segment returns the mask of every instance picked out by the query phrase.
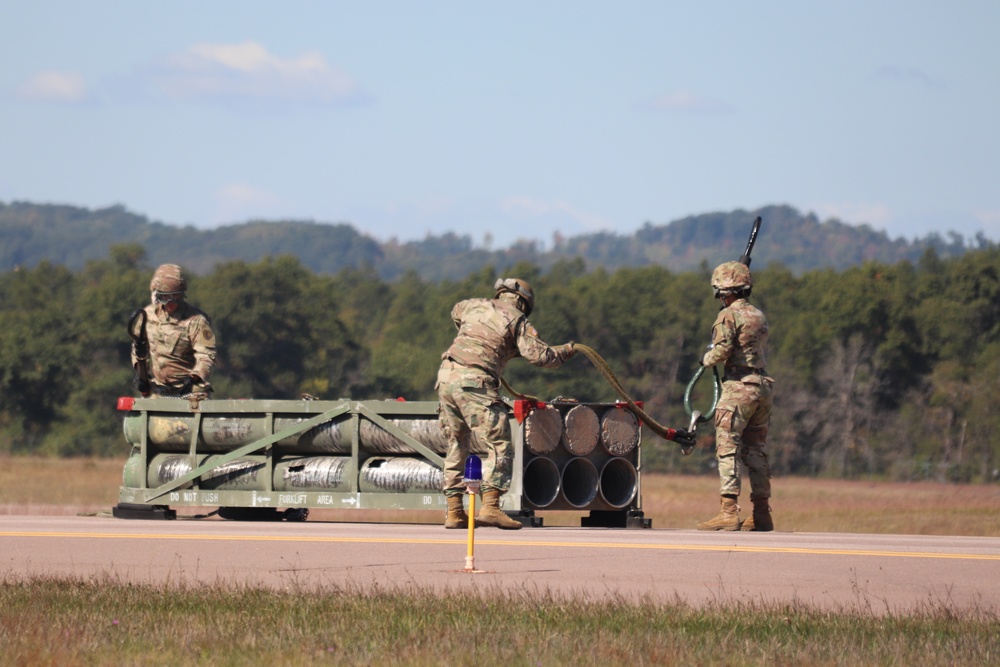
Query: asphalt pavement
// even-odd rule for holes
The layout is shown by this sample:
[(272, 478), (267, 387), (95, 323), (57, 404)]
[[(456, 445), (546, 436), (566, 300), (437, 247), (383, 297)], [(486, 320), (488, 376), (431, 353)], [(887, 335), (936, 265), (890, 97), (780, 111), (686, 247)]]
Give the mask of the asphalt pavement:
[(496, 592), (523, 591), (578, 599), (671, 602), (680, 600), (694, 605), (748, 603), (805, 605), (829, 610), (892, 613), (943, 609), (1000, 611), (1000, 538), (778, 532), (755, 533), (644, 529), (543, 527), (509, 531), (483, 527), (474, 531), (470, 561), (468, 530), (447, 530), (437, 525), (324, 522), (244, 522), (213, 519), (160, 521), (127, 520), (101, 516), (13, 516), (0, 516), (0, 571), (3, 577), (66, 576), (170, 585), (260, 586), (302, 590), (337, 587), (364, 590), (376, 584), (380, 589)]

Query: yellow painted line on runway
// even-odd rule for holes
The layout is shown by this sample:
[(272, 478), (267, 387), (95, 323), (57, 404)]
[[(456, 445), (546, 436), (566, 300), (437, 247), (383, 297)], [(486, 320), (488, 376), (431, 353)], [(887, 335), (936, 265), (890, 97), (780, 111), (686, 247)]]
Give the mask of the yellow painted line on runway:
[[(916, 558), (1000, 561), (1000, 554), (890, 551), (885, 550), (841, 549), (723, 545), (663, 544), (593, 542), (569, 542), (530, 540), (494, 540), (478, 538), (475, 542), (480, 545), (608, 549), (757, 553), (782, 554), (850, 556), (874, 556), (894, 558)], [(370, 544), (453, 545), (466, 543), (465, 539), (403, 538), (381, 537), (375, 538), (319, 536), (279, 536), (177, 534), (57, 532), (35, 531), (0, 531), (0, 537), (39, 537), (97, 539), (135, 539), (154, 540), (295, 542)]]

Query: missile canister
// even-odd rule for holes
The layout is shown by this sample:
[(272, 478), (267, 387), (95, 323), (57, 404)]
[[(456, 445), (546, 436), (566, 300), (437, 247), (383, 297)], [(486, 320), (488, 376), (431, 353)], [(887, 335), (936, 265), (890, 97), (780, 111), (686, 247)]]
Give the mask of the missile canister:
[(596, 448), (599, 437), (599, 419), (594, 409), (585, 405), (577, 405), (566, 411), (564, 422), (563, 443), (567, 451), (576, 456), (585, 456), (589, 454)]
[(293, 457), (280, 460), (274, 467), (274, 489), (278, 491), (349, 491), (351, 487), (351, 457)]
[[(200, 452), (221, 453), (269, 437), (266, 414), (241, 413), (233, 416), (206, 415), (202, 416), (196, 449)], [(351, 422), (347, 417), (320, 424), (305, 432), (284, 438), (276, 443), (276, 450), (280, 452), (303, 454), (351, 454)], [(148, 443), (159, 452), (187, 452), (191, 446), (192, 430), (197, 427), (198, 418), (195, 414), (176, 412), (148, 414)], [(447, 452), (448, 443), (437, 419), (393, 419), (388, 422), (436, 454), (443, 455)], [(413, 454), (418, 453), (409, 444), (374, 423), (362, 420), (359, 430), (359, 439), (364, 449), (377, 454)], [(123, 426), (126, 442), (133, 446), (140, 446), (143, 414), (136, 412), (125, 417)], [(274, 416), (274, 433), (308, 420), (309, 416)], [(486, 448), (474, 441), (471, 447), (472, 453), (485, 454)]]
[(600, 419), (600, 442), (603, 449), (609, 454), (616, 457), (626, 455), (636, 447), (639, 441), (639, 423), (635, 415), (629, 410), (617, 406), (606, 409)]
[(443, 485), (443, 472), (425, 460), (412, 457), (368, 458), (362, 465), (359, 477), (359, 490), (363, 492), (441, 492)]

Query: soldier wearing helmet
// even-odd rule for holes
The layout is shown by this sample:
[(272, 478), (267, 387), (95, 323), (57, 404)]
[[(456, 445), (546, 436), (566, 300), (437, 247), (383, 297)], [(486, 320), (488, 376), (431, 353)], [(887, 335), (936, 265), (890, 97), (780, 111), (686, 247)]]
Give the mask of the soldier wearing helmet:
[(487, 455), (483, 467), (483, 504), (476, 521), (480, 525), (511, 529), (521, 528), (522, 524), (506, 515), (499, 507), (499, 499), (510, 487), (513, 457), (508, 410), (499, 393), (500, 380), (507, 361), (520, 356), (535, 366), (557, 368), (576, 353), (573, 342), (558, 346), (550, 346), (542, 340), (527, 318), (534, 308), (534, 294), (530, 285), (522, 279), (510, 278), (496, 280), (493, 299), (477, 298), (462, 301), (454, 306), (451, 315), (458, 332), (451, 346), (443, 354), (436, 385), (440, 402), (439, 410), (441, 426), (450, 443), (445, 461), (443, 490), (449, 502), (445, 528), (467, 528), (469, 519), (463, 507), (463, 471), (473, 435)]
[[(700, 530), (746, 530), (767, 531), (774, 530), (769, 501), (771, 493), (769, 464), (765, 449), (772, 404), (772, 379), (764, 369), (769, 328), (767, 320), (762, 312), (747, 301), (753, 288), (749, 266), (739, 262), (728, 262), (716, 267), (711, 280), (715, 296), (723, 305), (712, 329), (712, 344), (700, 362), (706, 367), (724, 363), (724, 375), (722, 393), (715, 410), (716, 450), (721, 490), (721, 511), (713, 518), (697, 525)], [(747, 469), (751, 487), (752, 517), (741, 523), (737, 501), (742, 490), (737, 455)]]
[[(138, 364), (146, 363), (150, 384), (148, 388), (138, 387), (143, 395), (168, 396), (178, 397), (201, 392), (211, 392), (209, 380), (215, 365), (216, 342), (209, 318), (200, 310), (186, 302), (187, 281), (182, 268), (174, 264), (163, 264), (156, 269), (150, 283), (151, 303), (144, 307), (148, 353), (146, 361), (139, 360), (133, 345), (132, 364), (138, 375)], [(138, 323), (133, 319), (133, 339), (139, 336)]]

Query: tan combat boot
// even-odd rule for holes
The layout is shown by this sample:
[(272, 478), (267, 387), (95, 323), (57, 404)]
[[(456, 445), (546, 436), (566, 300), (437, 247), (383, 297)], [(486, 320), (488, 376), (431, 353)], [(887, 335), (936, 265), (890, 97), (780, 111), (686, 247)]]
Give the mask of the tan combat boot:
[(697, 530), (707, 530), (737, 531), (741, 528), (738, 514), (739, 508), (735, 498), (724, 496), (721, 499), (721, 508), (719, 514), (707, 521), (697, 524)]
[(445, 526), (446, 529), (451, 529), (468, 528), (468, 524), (469, 518), (464, 508), (462, 495), (452, 495), (447, 497), (448, 505)]
[(768, 499), (762, 499), (758, 500), (752, 500), (753, 504), (753, 511), (751, 517), (742, 522), (741, 531), (769, 532), (774, 530), (773, 520), (771, 516), (771, 510)]
[(500, 492), (494, 488), (483, 492), (483, 505), (476, 519), (476, 526), (491, 526), (506, 529), (514, 530), (522, 528), (522, 524), (506, 515), (499, 507), (499, 502)]

